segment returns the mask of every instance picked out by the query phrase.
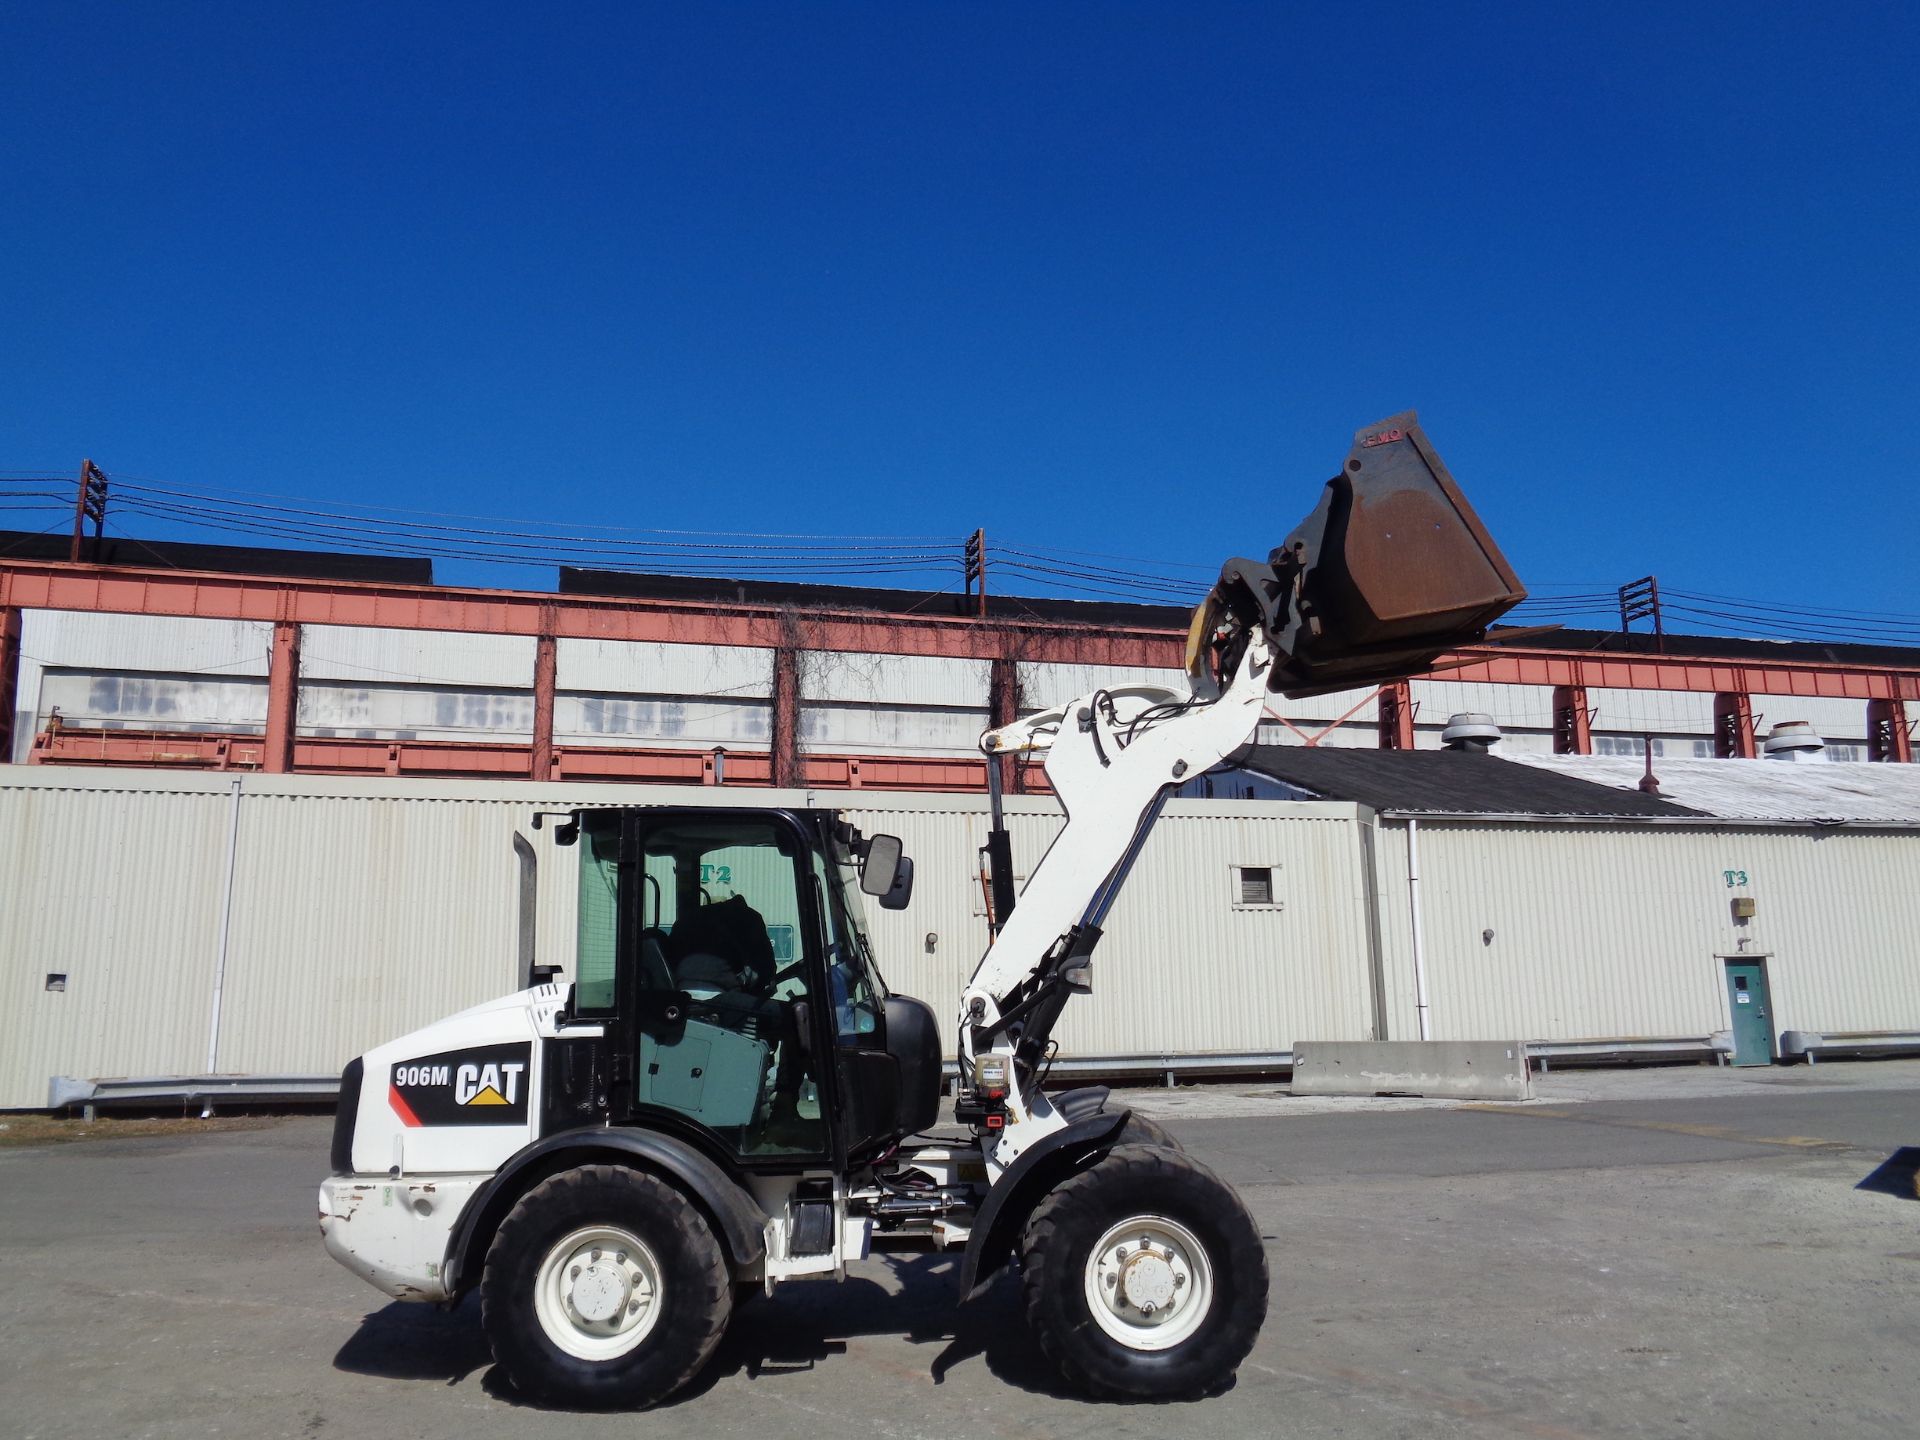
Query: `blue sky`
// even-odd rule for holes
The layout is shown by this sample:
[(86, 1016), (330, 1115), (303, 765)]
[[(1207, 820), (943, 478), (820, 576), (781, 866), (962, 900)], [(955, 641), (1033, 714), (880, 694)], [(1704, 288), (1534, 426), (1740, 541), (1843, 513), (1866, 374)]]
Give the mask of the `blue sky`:
[[(618, 527), (989, 537), (1209, 568), (1231, 553), (1263, 554), (1306, 512), (1357, 426), (1411, 405), (1528, 582), (1605, 589), (1647, 572), (1696, 591), (1910, 613), (1920, 514), (1909, 429), (1920, 364), (1915, 6), (1905, 5), (1312, 6), (1146, 5), (29, 6), (0, 7), (0, 470), (72, 470), (81, 457), (164, 484)], [(442, 579), (539, 584), (541, 574), (441, 562)]]

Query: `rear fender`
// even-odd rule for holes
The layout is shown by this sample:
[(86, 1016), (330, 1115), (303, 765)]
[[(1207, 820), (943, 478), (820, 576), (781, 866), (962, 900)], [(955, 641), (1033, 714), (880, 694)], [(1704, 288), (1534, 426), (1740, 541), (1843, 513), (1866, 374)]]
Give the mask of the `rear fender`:
[(1028, 1218), (1044, 1196), (1063, 1181), (1101, 1159), (1116, 1143), (1130, 1113), (1125, 1109), (1090, 1114), (1049, 1135), (1022, 1154), (993, 1187), (977, 1213), (959, 1272), (962, 1304), (980, 1295), (1012, 1256)]
[(562, 1132), (531, 1144), (515, 1154), (470, 1201), (451, 1238), (444, 1271), (448, 1293), (456, 1299), (477, 1283), (495, 1231), (521, 1197), (543, 1180), (562, 1171), (591, 1164), (620, 1164), (655, 1174), (686, 1194), (707, 1215), (736, 1269), (762, 1260), (767, 1216), (744, 1187), (709, 1157), (674, 1137), (646, 1130), (591, 1129)]

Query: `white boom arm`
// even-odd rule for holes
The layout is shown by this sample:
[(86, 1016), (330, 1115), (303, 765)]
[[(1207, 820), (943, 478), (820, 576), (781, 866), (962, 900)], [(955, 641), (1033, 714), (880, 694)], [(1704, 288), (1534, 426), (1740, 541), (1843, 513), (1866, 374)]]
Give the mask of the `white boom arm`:
[[(1183, 695), (1155, 686), (1122, 686), (1094, 692), (1066, 705), (986, 733), (979, 743), (989, 755), (1046, 750), (1046, 774), (1068, 815), (1065, 825), (1035, 869), (962, 994), (959, 1048), (970, 1073), (979, 1054), (1003, 1054), (1011, 1082), (1007, 1098), (1008, 1124), (988, 1153), (990, 1167), (1001, 1170), (1034, 1141), (1062, 1125), (1036, 1084), (1021, 1078), (1013, 1062), (1024, 1027), (1017, 1021), (1001, 1026), (1016, 1005), (1033, 1000), (1032, 988), (1070, 930), (1100, 926), (1171, 789), (1229, 756), (1251, 737), (1263, 711), (1271, 652), (1257, 630), (1244, 650), (1237, 671), (1218, 696)], [(994, 1032), (990, 1042), (976, 1049), (976, 1035)]]

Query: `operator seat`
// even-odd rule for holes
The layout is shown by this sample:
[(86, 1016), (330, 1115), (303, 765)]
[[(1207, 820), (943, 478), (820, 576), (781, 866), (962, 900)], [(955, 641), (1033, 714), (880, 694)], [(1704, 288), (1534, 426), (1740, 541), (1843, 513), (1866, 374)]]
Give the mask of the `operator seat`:
[(776, 965), (772, 943), (763, 917), (738, 894), (726, 900), (689, 910), (676, 921), (668, 938), (673, 971), (684, 989), (742, 990), (763, 995), (770, 989)]

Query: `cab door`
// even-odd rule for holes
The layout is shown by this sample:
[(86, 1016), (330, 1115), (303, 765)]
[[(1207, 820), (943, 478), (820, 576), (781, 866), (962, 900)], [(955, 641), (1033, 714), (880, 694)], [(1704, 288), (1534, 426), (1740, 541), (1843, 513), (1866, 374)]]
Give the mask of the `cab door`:
[(818, 924), (810, 898), (810, 848), (793, 820), (776, 812), (666, 811), (630, 813), (626, 849), (631, 861), (620, 1010), (630, 1063), (621, 1087), (629, 1121), (669, 1128), (696, 1127), (745, 1165), (823, 1159), (829, 1152), (817, 1029)]

